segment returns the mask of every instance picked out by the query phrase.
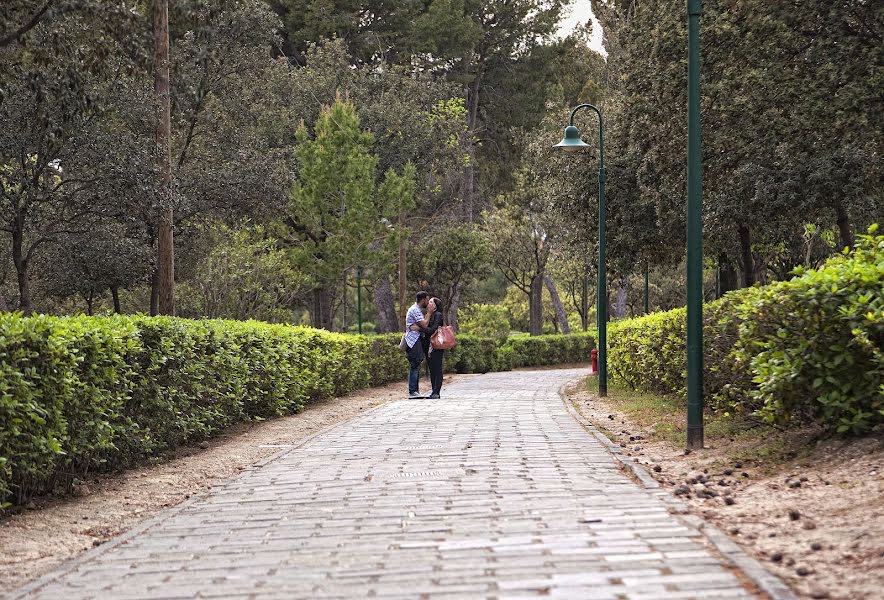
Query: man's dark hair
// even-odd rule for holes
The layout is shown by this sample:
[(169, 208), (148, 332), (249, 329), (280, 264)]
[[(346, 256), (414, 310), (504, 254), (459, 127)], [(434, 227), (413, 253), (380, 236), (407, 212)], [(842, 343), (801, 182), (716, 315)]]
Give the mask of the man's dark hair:
[(417, 292), (416, 297), (417, 302), (419, 302), (429, 297), (429, 294), (425, 291), (421, 291)]

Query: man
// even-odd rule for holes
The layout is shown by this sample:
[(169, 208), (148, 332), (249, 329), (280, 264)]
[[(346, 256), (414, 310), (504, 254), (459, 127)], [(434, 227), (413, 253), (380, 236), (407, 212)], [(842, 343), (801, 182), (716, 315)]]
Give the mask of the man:
[[(429, 323), (429, 319), (436, 307), (432, 304), (428, 307), (430, 296), (426, 291), (419, 291), (416, 295), (416, 301), (407, 312), (405, 325), (406, 329), (405, 340), (408, 348), (407, 353), (409, 364), (408, 397), (412, 399), (423, 398), (419, 392), (420, 367), (425, 357), (422, 345), (420, 341), (421, 334), (420, 329), (425, 329)], [(424, 309), (428, 310), (425, 317)]]

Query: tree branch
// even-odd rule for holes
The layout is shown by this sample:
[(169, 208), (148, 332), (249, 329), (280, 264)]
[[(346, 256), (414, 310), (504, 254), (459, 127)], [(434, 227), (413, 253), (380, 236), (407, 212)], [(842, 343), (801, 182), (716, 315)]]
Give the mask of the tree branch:
[(16, 30), (4, 37), (0, 38), (0, 47), (4, 47), (19, 39), (23, 35), (35, 27), (43, 17), (55, 0), (47, 0), (43, 7), (36, 12), (32, 17)]

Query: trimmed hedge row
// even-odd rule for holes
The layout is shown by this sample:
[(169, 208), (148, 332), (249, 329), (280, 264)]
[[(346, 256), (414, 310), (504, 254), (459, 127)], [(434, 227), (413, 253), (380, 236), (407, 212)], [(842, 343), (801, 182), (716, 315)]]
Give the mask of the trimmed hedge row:
[[(586, 362), (590, 361), (590, 352), (595, 346), (594, 334), (589, 333), (579, 333), (570, 335), (544, 335), (538, 336), (518, 335), (507, 338), (489, 337), (482, 337), (466, 334), (458, 334), (456, 347), (446, 352), (444, 365), (446, 372), (461, 373), (484, 373), (529, 367)], [(401, 334), (389, 334), (382, 336), (391, 344), (398, 345)]]
[[(817, 422), (825, 428), (840, 433), (863, 433), (884, 422), (884, 236), (874, 236), (874, 226), (852, 251), (834, 257), (817, 270), (798, 271), (792, 280), (740, 290), (704, 306), (704, 394), (714, 409), (756, 415), (771, 423), (783, 424)], [(678, 309), (610, 324), (608, 362), (611, 376), (635, 388), (686, 396), (685, 309)]]
[[(73, 480), (92, 472), (118, 470), (176, 447), (201, 441), (233, 423), (298, 412), (309, 402), (342, 395), (358, 389), (404, 379), (407, 370), (405, 358), (398, 349), (399, 335), (367, 336), (337, 334), (308, 328), (250, 322), (181, 319), (162, 317), (28, 317), (0, 314), (0, 509), (6, 501), (20, 503), (37, 494), (68, 487)], [(552, 364), (561, 356), (573, 361), (567, 350), (576, 347), (571, 339), (549, 337), (528, 353), (526, 342), (511, 344), (495, 339), (460, 336), (458, 345), (446, 358), (448, 370), (462, 373), (507, 370), (513, 365)], [(580, 353), (588, 345), (592, 338), (582, 337)]]
[(207, 438), (232, 423), (300, 411), (307, 402), (402, 378), (402, 360), (397, 348), (378, 340), (262, 323), (139, 317), (63, 318), (2, 315), (0, 323), (0, 501), (11, 497), (16, 501), (69, 484), (71, 479), (92, 471), (121, 468), (168, 449)]
[(514, 368), (544, 366), (568, 363), (589, 362), (591, 350), (595, 347), (595, 338), (593, 334), (587, 333), (579, 333), (570, 335), (512, 336), (501, 347), (502, 360), (506, 361)]

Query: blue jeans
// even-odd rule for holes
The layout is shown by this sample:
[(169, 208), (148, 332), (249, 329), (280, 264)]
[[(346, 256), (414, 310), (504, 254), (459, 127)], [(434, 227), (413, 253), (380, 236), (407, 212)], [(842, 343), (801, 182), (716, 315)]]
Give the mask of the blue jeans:
[(409, 348), (407, 354), (409, 365), (409, 371), (408, 388), (409, 394), (419, 392), (420, 367), (424, 359), (423, 347), (418, 339), (413, 347)]

